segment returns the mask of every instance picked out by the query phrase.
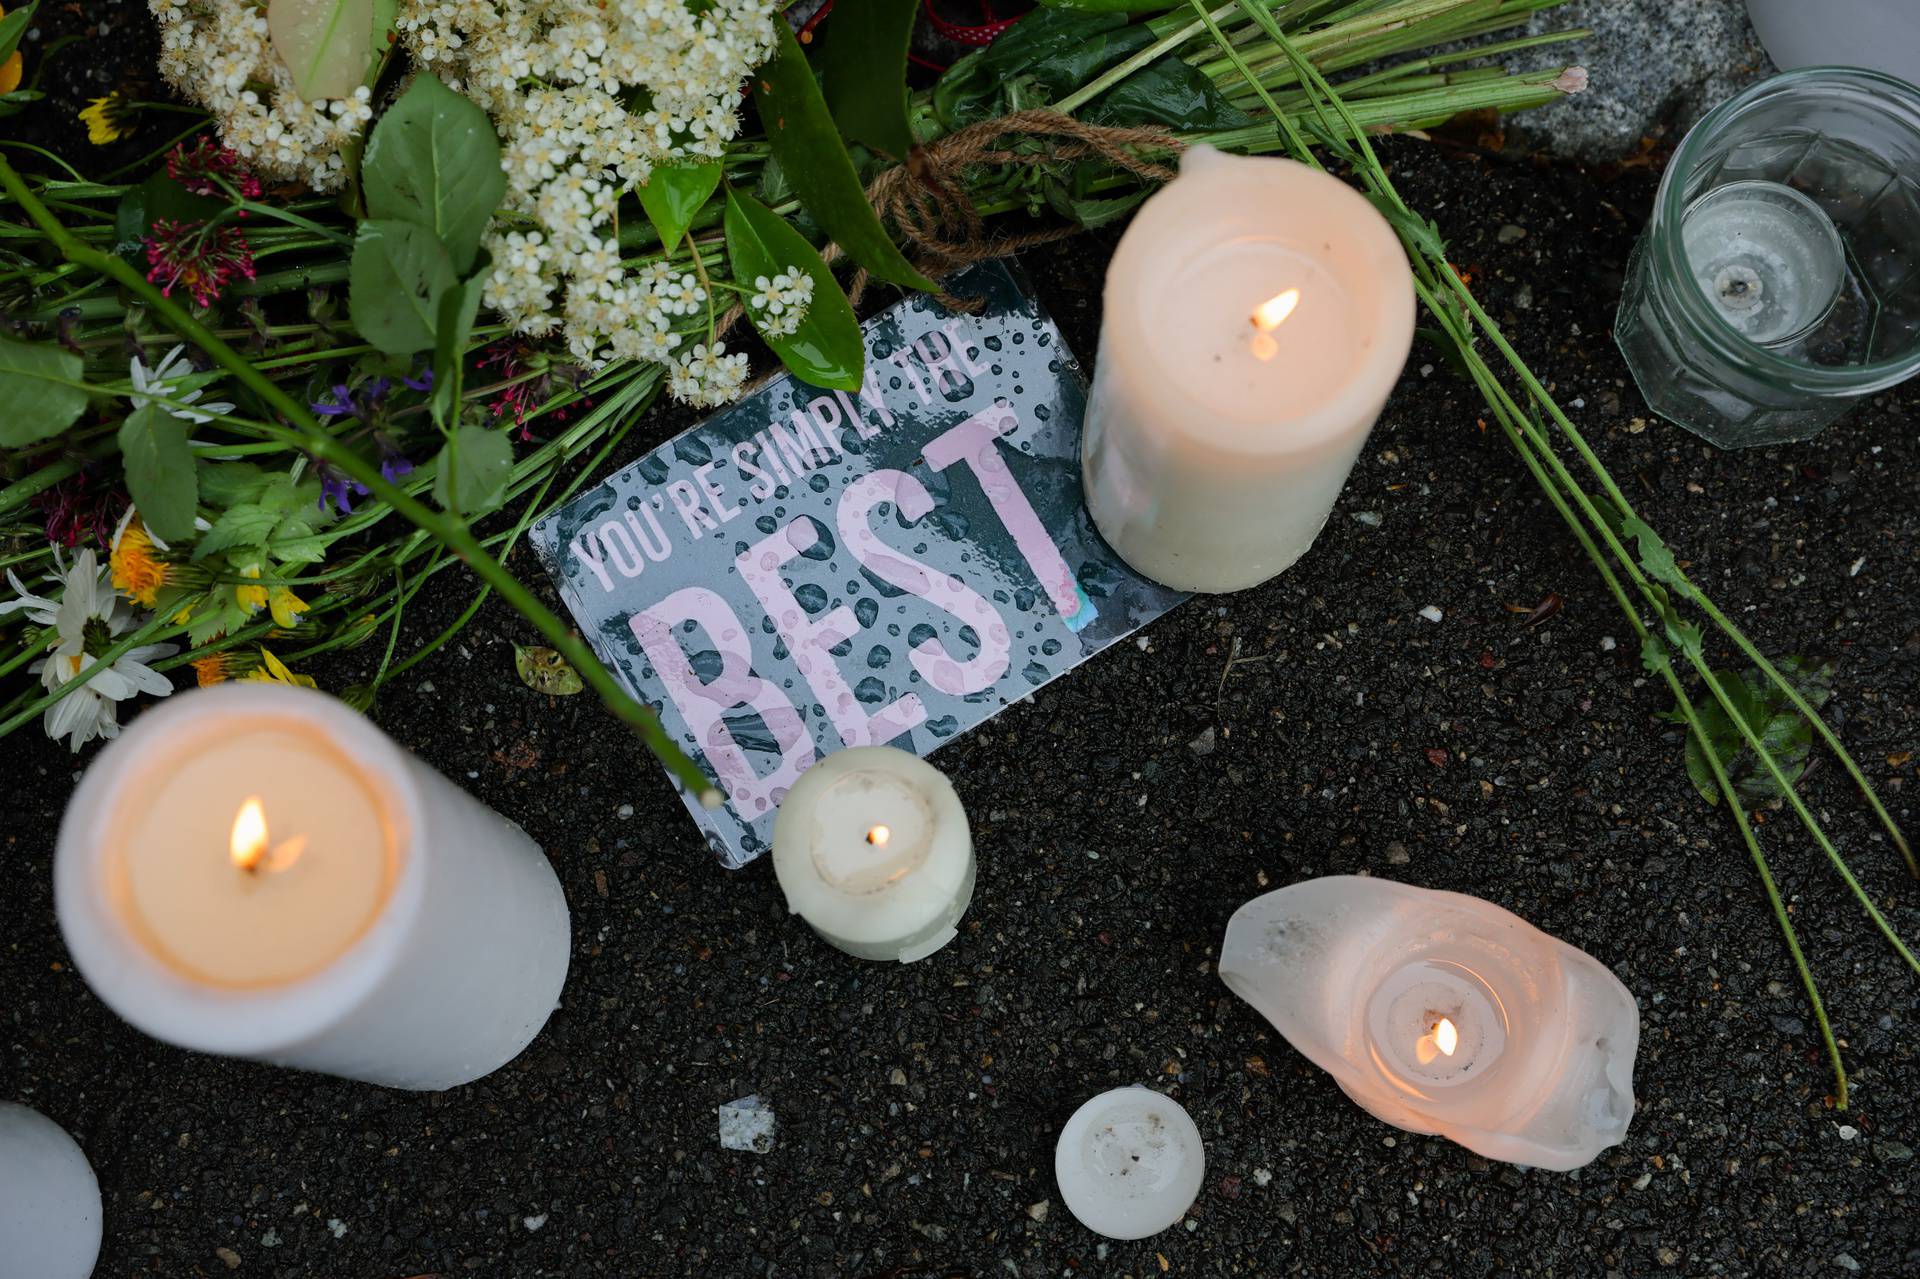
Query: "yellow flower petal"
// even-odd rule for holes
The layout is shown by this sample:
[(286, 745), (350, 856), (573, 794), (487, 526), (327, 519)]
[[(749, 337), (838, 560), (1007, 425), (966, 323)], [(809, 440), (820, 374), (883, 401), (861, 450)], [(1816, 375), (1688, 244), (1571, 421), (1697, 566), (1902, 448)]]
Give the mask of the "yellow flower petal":
[(302, 601), (287, 587), (275, 587), (270, 591), (268, 600), (272, 615), (277, 625), (284, 628), (290, 628), (296, 625), (310, 606)]

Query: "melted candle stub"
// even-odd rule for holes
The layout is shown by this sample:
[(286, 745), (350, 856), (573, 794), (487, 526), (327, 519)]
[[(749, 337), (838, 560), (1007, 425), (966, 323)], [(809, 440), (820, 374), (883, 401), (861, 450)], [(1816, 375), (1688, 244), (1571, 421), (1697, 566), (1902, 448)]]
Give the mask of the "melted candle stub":
[(1631, 994), (1597, 960), (1486, 901), (1363, 877), (1337, 876), (1307, 881), (1249, 901), (1231, 919), (1222, 948), (1221, 977), (1370, 1114), (1409, 1131), (1439, 1134), (1492, 1159), (1559, 1170), (1578, 1168), (1624, 1138), (1633, 1110), (1631, 1075), (1639, 1037), (1639, 1015)]
[(1056, 1146), (1056, 1176), (1064, 1203), (1077, 1220), (1089, 1229), (1112, 1239), (1139, 1239), (1155, 1234), (1177, 1222), (1196, 1200), (1204, 1175), (1205, 1159), (1201, 1137), (1189, 1114), (1175, 1101), (1148, 1088), (1136, 1086), (1112, 1090), (1092, 1098), (1076, 1110), (1063, 1129)]

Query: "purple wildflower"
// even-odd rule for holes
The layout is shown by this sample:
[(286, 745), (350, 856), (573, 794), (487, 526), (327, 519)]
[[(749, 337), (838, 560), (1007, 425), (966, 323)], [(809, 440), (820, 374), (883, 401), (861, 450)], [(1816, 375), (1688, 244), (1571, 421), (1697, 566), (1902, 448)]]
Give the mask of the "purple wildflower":
[(352, 513), (351, 499), (353, 495), (366, 496), (370, 491), (365, 485), (323, 464), (318, 469), (321, 486), (321, 494), (317, 507), (324, 513), (331, 502), (343, 516)]
[(415, 469), (410, 460), (397, 452), (389, 452), (384, 455), (381, 464), (381, 475), (390, 483), (395, 483), (402, 477), (409, 474)]
[(317, 401), (309, 403), (309, 409), (318, 416), (329, 417), (352, 416), (357, 414), (350, 388), (344, 384), (335, 384), (332, 390), (334, 402)]
[(434, 375), (431, 367), (423, 369), (418, 378), (402, 376), (402, 381), (404, 385), (418, 392), (427, 393), (431, 392), (434, 386)]

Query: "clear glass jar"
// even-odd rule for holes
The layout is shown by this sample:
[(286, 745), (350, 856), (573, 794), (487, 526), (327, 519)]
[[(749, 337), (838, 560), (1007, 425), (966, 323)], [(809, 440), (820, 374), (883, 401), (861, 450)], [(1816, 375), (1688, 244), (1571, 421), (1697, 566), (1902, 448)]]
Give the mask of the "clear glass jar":
[(1887, 75), (1853, 68), (1814, 67), (1774, 76), (1720, 105), (1686, 136), (1664, 175), (1650, 221), (1633, 252), (1615, 327), (1615, 337), (1645, 398), (1656, 412), (1724, 448), (1808, 439), (1862, 398), (1900, 383), (1920, 371), (1920, 89)]

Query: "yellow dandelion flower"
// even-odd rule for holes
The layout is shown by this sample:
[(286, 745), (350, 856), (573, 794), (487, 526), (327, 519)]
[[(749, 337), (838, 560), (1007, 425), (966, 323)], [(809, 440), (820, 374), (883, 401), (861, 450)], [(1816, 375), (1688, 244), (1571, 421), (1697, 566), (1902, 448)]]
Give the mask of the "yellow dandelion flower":
[(127, 525), (113, 545), (110, 556), (111, 580), (116, 590), (147, 609), (156, 606), (158, 592), (166, 584), (168, 566), (157, 557), (157, 549), (137, 515)]
[(117, 89), (107, 95), (94, 98), (78, 114), (80, 120), (87, 125), (89, 142), (95, 145), (106, 145), (129, 135), (134, 131), (132, 112), (126, 108), (127, 94)]
[(225, 651), (210, 653), (194, 659), (191, 664), (195, 672), (199, 687), (208, 687), (229, 681), (234, 675), (234, 662), (231, 654)]
[(261, 682), (275, 682), (287, 685), (317, 688), (316, 681), (311, 677), (295, 673), (282, 661), (263, 646), (259, 651), (265, 667), (252, 670), (243, 677), (246, 681)]

